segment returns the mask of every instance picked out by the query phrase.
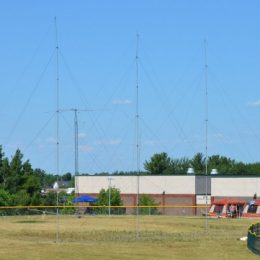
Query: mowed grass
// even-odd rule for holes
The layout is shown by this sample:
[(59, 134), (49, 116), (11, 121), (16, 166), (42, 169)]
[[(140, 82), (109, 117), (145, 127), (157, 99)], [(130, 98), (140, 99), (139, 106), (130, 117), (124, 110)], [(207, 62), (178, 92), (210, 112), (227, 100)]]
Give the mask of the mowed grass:
[(0, 217), (0, 259), (112, 259), (207, 259), (259, 259), (259, 256), (255, 255), (248, 250), (245, 241), (240, 241), (239, 238), (247, 235), (247, 230), (250, 225), (257, 222), (257, 220), (243, 219), (208, 219), (196, 217), (150, 216), (140, 216), (138, 219), (133, 216), (84, 216), (80, 218), (72, 216), (21, 216), (16, 216), (12, 217)]

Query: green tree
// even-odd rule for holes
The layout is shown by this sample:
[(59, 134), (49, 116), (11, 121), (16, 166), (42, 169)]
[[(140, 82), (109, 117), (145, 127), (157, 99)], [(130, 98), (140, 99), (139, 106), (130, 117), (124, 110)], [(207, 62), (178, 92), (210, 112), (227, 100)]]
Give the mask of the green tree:
[(174, 159), (173, 161), (174, 169), (174, 173), (179, 174), (187, 174), (187, 170), (189, 167), (191, 163), (189, 159), (185, 157), (178, 159)]
[[(10, 194), (10, 193), (3, 189), (0, 189), (0, 206), (13, 206), (13, 195)], [(0, 214), (1, 215), (9, 215), (13, 214), (13, 211), (9, 209), (1, 209)]]
[(14, 197), (14, 204), (17, 206), (25, 206), (30, 205), (31, 201), (30, 195), (28, 194), (26, 190), (21, 190), (17, 192), (13, 195)]
[(71, 181), (72, 178), (72, 174), (68, 172), (69, 173), (67, 173), (62, 176), (62, 180), (65, 181)]
[(220, 174), (231, 174), (233, 171), (235, 165), (235, 161), (227, 157), (218, 155), (211, 155), (213, 156), (209, 156), (208, 161), (209, 172), (213, 169), (217, 169)]
[(54, 183), (57, 179), (58, 176), (56, 175), (51, 174), (47, 174), (38, 169), (38, 171), (37, 169), (38, 174), (42, 175), (41, 180), (41, 187), (43, 188), (47, 188), (52, 187)]
[[(123, 204), (120, 194), (120, 190), (114, 187), (111, 188), (106, 190), (105, 189), (101, 189), (97, 197), (98, 200), (97, 201), (95, 204), (95, 205), (100, 206), (109, 206), (109, 193), (110, 195), (110, 204), (111, 208), (110, 210), (111, 214), (122, 214), (124, 211), (124, 209), (120, 208), (114, 208), (111, 206), (122, 206)], [(99, 213), (108, 213), (108, 208), (97, 208), (96, 212)]]
[(155, 175), (164, 174), (171, 174), (169, 173), (173, 172), (173, 163), (171, 159), (167, 154), (167, 153), (164, 152), (159, 154), (155, 154), (151, 157), (150, 161), (145, 161), (144, 166), (145, 170), (147, 171), (151, 174), (157, 174)]
[(0, 187), (4, 189), (6, 189), (7, 183), (7, 179), (10, 174), (10, 169), (9, 162), (7, 158), (3, 158), (1, 162), (0, 171)]
[(34, 193), (31, 198), (31, 205), (38, 206), (38, 205), (42, 205), (42, 201), (41, 194), (39, 193)]
[(2, 146), (0, 146), (0, 183), (3, 184), (4, 180), (4, 172), (2, 171), (4, 158), (4, 154), (2, 148)]
[(57, 193), (55, 192), (48, 192), (44, 198), (43, 199), (43, 205), (50, 206), (55, 206), (57, 203)]
[(0, 189), (0, 206), (11, 206), (13, 201), (12, 195), (10, 193), (3, 189)]
[[(74, 192), (73, 194), (69, 194), (63, 193), (62, 198), (63, 196), (63, 201), (61, 203), (66, 206), (70, 206), (74, 205), (73, 201), (75, 197), (75, 196)], [(61, 211), (62, 214), (75, 214), (76, 211), (75, 208), (63, 208)]]
[(9, 192), (13, 194), (17, 192), (17, 188), (21, 185), (21, 180), (22, 180), (21, 176), (22, 166), (22, 159), (23, 155), (21, 153), (19, 149), (18, 149), (12, 159), (10, 163), (10, 168), (9, 173), (6, 179), (6, 188)]
[(154, 215), (159, 214), (158, 208), (154, 207), (159, 205), (155, 202), (153, 198), (148, 195), (141, 195), (139, 199), (139, 206), (150, 206), (152, 207), (146, 207), (142, 208), (142, 207), (139, 209), (139, 213), (143, 215)]
[(39, 194), (41, 189), (40, 182), (40, 178), (35, 175), (30, 175), (26, 177), (24, 181), (23, 188), (31, 197), (36, 193), (38, 193)]
[(245, 164), (241, 162), (237, 162), (237, 164), (236, 162), (232, 168), (231, 173), (231, 174), (234, 173), (232, 174), (242, 175), (246, 175), (247, 173), (247, 168)]
[(260, 175), (260, 163), (258, 162), (254, 163), (252, 163), (246, 164), (247, 172), (249, 174)]
[(205, 158), (204, 158), (202, 153), (197, 153), (192, 159), (190, 163), (194, 169), (195, 173), (198, 174), (204, 174), (205, 172)]

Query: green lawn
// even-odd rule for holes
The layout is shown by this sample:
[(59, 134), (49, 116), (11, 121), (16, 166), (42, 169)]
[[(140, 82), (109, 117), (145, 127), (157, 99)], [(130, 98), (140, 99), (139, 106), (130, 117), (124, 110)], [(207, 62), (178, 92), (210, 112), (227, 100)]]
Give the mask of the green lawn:
[(55, 216), (16, 216), (14, 217), (0, 217), (0, 229), (1, 233), (0, 242), (0, 259), (112, 259), (187, 259), (259, 259), (259, 257), (250, 252), (246, 246), (246, 242), (238, 240), (239, 238), (247, 235), (247, 230), (250, 225), (257, 222), (256, 220), (242, 219), (212, 219), (183, 217), (161, 216), (140, 216), (138, 220), (132, 216), (86, 216), (79, 218), (72, 216), (61, 216), (58, 218)]

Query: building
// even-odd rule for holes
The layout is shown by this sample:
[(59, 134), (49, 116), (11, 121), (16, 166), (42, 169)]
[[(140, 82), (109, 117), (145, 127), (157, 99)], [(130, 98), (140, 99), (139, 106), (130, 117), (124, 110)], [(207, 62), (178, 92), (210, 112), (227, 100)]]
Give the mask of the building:
[[(111, 187), (119, 188), (124, 206), (133, 206), (137, 205), (137, 200), (138, 188), (139, 186), (139, 196), (144, 194), (150, 196), (161, 206), (160, 211), (161, 214), (174, 215), (192, 215), (205, 213), (205, 208), (197, 208), (193, 206), (204, 205), (210, 202), (209, 196), (211, 192), (211, 186), (210, 177), (190, 175), (186, 176), (155, 176), (148, 175), (136, 177), (138, 176), (113, 175), (115, 176), (76, 176), (75, 182), (76, 188), (76, 194), (81, 195), (87, 194), (90, 195), (95, 196), (99, 193), (101, 189), (107, 189)], [(132, 208), (127, 208), (125, 213), (130, 214), (135, 210)], [(206, 203), (206, 193), (208, 196), (208, 200)], [(180, 207), (172, 207), (173, 205)]]
[(252, 199), (254, 195), (254, 194), (258, 194), (260, 197), (260, 177), (252, 176), (212, 176), (211, 179), (211, 192), (212, 200), (225, 198), (234, 199), (243, 199), (247, 201), (253, 200)]

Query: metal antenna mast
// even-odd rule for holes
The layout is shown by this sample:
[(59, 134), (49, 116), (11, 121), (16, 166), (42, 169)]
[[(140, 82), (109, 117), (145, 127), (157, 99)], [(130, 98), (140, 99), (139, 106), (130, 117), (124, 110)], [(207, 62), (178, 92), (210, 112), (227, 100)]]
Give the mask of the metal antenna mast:
[(79, 151), (78, 144), (78, 112), (91, 111), (93, 110), (83, 109), (72, 108), (70, 109), (61, 109), (60, 112), (70, 112), (70, 111), (74, 112), (74, 151), (75, 155), (74, 160), (75, 169), (74, 173), (75, 181), (75, 194), (77, 194), (79, 193), (78, 186), (78, 181), (76, 177), (79, 173), (79, 165), (78, 161), (79, 154), (78, 149)]
[(205, 224), (206, 232), (208, 228), (208, 205), (208, 73), (207, 54), (207, 43), (205, 38), (204, 43), (204, 53), (205, 63), (204, 67), (205, 73), (205, 176), (206, 186), (205, 184), (206, 192), (206, 212), (205, 216), (206, 220)]
[(139, 122), (139, 35), (137, 32), (136, 39), (136, 55), (135, 59), (136, 65), (136, 113), (135, 117), (136, 121), (136, 146), (137, 166), (137, 187), (136, 206), (136, 213), (137, 217), (136, 226), (136, 238), (138, 239), (140, 235), (139, 232), (139, 203), (140, 183), (140, 141)]
[[(59, 103), (59, 93), (60, 89), (59, 84), (59, 54), (58, 35), (57, 24), (56, 17), (54, 18), (55, 26), (56, 46), (56, 107), (57, 119), (56, 123), (57, 123), (56, 133), (56, 137), (57, 155), (56, 153), (57, 159), (57, 163), (56, 167), (57, 167), (56, 171), (57, 177), (57, 186), (60, 172), (59, 166), (60, 158), (60, 153), (59, 148), (60, 150), (59, 143), (59, 112), (60, 114), (59, 108), (60, 104)], [(56, 238), (56, 242), (60, 241), (59, 240), (59, 211), (58, 207), (59, 201), (58, 186), (57, 188), (56, 201), (57, 207), (56, 211), (57, 219), (57, 225)]]
[[(78, 167), (78, 120), (77, 115), (78, 111), (77, 109), (73, 109), (74, 113), (74, 138), (75, 154), (75, 176), (77, 176), (79, 172)], [(76, 184), (76, 188), (75, 193), (78, 192), (77, 188), (78, 188)]]

